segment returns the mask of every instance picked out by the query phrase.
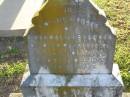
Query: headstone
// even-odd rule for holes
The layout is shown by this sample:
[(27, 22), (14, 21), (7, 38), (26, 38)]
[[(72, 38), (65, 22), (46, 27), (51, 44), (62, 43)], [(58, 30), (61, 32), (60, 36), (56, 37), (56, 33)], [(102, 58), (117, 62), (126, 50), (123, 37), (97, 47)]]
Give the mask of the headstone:
[(100, 13), (101, 12), (96, 5), (93, 4), (92, 1), (86, 0), (47, 0), (41, 9), (32, 20), (33, 26), (28, 32), (28, 39), (29, 61), (29, 66), (30, 74), (24, 76), (22, 83), (22, 90), (25, 97), (121, 97), (122, 93), (122, 82), (117, 65), (113, 65), (113, 58), (115, 47), (115, 42), (116, 38), (113, 32), (111, 27), (106, 24), (107, 21), (105, 15)]

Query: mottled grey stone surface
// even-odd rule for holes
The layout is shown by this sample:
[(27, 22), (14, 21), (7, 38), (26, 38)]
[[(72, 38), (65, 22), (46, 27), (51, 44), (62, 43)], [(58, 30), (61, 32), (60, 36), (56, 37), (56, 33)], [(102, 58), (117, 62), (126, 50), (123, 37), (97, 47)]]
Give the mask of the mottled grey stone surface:
[[(24, 96), (20, 93), (11, 93), (9, 97), (22, 97)], [(121, 97), (130, 97), (130, 93), (123, 93), (123, 96)]]
[[(122, 95), (122, 84), (123, 84), (122, 80), (120, 80), (121, 78), (117, 64), (114, 64), (113, 66), (113, 74), (83, 74), (85, 75), (77, 74), (73, 75), (73, 74), (64, 75), (58, 74), (31, 74), (31, 76), (29, 71), (24, 75), (21, 88), (22, 88), (22, 91), (25, 96), (26, 97), (121, 97)], [(116, 71), (118, 72), (114, 72), (114, 71)]]
[(104, 14), (101, 14), (102, 11), (98, 10), (98, 7), (94, 5), (90, 0), (49, 0), (45, 3), (46, 5), (38, 13), (38, 15), (33, 18), (32, 23), (33, 21), (33, 26), (28, 32), (29, 63), (29, 70), (31, 71), (24, 75), (23, 80), (21, 85), (22, 91), (25, 97), (122, 97), (122, 89), (123, 83), (119, 71), (118, 65), (113, 65), (113, 59), (115, 47), (115, 36), (111, 27), (106, 22), (106, 18)]
[[(111, 73), (112, 69), (113, 59), (114, 50), (115, 46), (115, 36), (112, 32), (110, 28), (105, 25), (106, 19), (104, 16), (100, 15), (99, 14), (96, 8), (90, 4), (89, 0), (82, 0), (78, 2), (75, 2), (75, 0), (66, 0), (66, 2), (60, 3), (56, 0), (52, 0), (55, 1), (56, 5), (54, 4), (50, 7), (55, 8), (55, 6), (62, 6), (63, 8), (63, 14), (61, 17), (57, 16), (50, 20), (48, 19), (43, 20), (41, 19), (42, 22), (38, 22), (36, 26), (36, 29), (40, 29), (40, 31), (34, 30), (35, 28), (30, 29), (28, 37), (30, 66), (30, 71), (33, 73), (63, 73), (61, 74), (70, 73), (78, 73), (82, 74), (87, 73)], [(44, 12), (43, 10), (43, 15), (41, 14), (36, 18), (40, 18), (40, 15), (44, 17)], [(43, 26), (39, 28), (38, 26)], [(55, 10), (53, 11), (58, 11), (59, 10)], [(54, 13), (57, 14), (56, 12)]]

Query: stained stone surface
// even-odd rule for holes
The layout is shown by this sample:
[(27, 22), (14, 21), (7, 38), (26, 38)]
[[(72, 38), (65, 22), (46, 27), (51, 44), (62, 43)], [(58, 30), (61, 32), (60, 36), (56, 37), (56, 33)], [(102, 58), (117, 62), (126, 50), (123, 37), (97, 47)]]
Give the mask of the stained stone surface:
[[(33, 94), (27, 94), (29, 95), (25, 97), (123, 97), (121, 96), (120, 95), (122, 91), (118, 91), (118, 88), (107, 88), (103, 87), (105, 88), (101, 87), (94, 88), (78, 87), (65, 87), (57, 88), (59, 87), (53, 88), (39, 88), (41, 87), (37, 88), (38, 92), (37, 92), (32, 95)], [(34, 96), (35, 95), (37, 96)]]
[(118, 65), (113, 65), (113, 58), (115, 46), (115, 36), (111, 27), (106, 24), (106, 18), (104, 14), (100, 14), (100, 12), (97, 7), (89, 0), (46, 0), (41, 9), (32, 20), (33, 26), (29, 29), (28, 34), (29, 69), (28, 73), (24, 75), (21, 85), (22, 90), (24, 97), (121, 97), (122, 93), (122, 89), (123, 83), (119, 71)]
[[(77, 74), (73, 75), (73, 74), (64, 75), (52, 74), (30, 74), (30, 72), (25, 73), (22, 83), (22, 91), (24, 95), (24, 97), (122, 97), (122, 81), (120, 81), (121, 77), (119, 71), (117, 63), (116, 65), (115, 63), (113, 67), (113, 74), (83, 74), (85, 75)], [(114, 71), (118, 71), (116, 72), (114, 72)]]
[(112, 71), (113, 58), (115, 43), (115, 37), (112, 32), (110, 28), (105, 25), (106, 19), (106, 18), (98, 13), (97, 9), (92, 6), (88, 0), (49, 0), (47, 5), (39, 12), (39, 15), (33, 18), (33, 23), (35, 26), (31, 29), (30, 29), (28, 38), (30, 62), (30, 71), (33, 73), (59, 73), (63, 74), (68, 73), (81, 73), (79, 74), (88, 73), (111, 73)]
[[(21, 93), (11, 93), (9, 97), (23, 97)], [(130, 93), (123, 93), (123, 96), (121, 97), (130, 97)]]

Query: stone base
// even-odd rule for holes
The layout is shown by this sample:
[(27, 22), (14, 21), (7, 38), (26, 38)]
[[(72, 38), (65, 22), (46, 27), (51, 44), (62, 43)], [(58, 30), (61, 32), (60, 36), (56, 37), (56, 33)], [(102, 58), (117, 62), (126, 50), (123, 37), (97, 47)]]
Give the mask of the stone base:
[[(23, 97), (22, 93), (11, 93), (9, 97)], [(123, 96), (121, 97), (130, 97), (130, 93), (123, 93)]]
[[(119, 72), (116, 74), (86, 74), (82, 75), (78, 74), (68, 75), (48, 74), (31, 74), (30, 76), (29, 71), (28, 73), (24, 75), (21, 87), (24, 97), (122, 97), (122, 87), (123, 85), (120, 77)], [(115, 65), (116, 70), (113, 71), (118, 71), (116, 66)]]
[(103, 87), (105, 88), (101, 87), (89, 88), (85, 87), (87, 88), (83, 87), (57, 87), (53, 88), (49, 87), (44, 88), (46, 87), (42, 87), (35, 89), (35, 90), (27, 88), (23, 91), (24, 95), (24, 97), (122, 97), (122, 93), (121, 95), (122, 92), (120, 88), (113, 88)]
[(9, 97), (23, 97), (22, 93), (10, 93)]

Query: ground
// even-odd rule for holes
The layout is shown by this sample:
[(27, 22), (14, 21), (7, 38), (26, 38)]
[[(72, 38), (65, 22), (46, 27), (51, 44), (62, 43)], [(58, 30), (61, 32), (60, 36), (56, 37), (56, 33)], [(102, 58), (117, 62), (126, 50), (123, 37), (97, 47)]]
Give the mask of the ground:
[(11, 38), (0, 38), (0, 97), (2, 96), (4, 97), (8, 97), (8, 95), (12, 92), (19, 92), (20, 90), (19, 88), (21, 80), (22, 80), (22, 76), (25, 69), (26, 63), (27, 65), (27, 60), (26, 55), (27, 57), (27, 52), (26, 39), (18, 37), (18, 38), (13, 37)]

